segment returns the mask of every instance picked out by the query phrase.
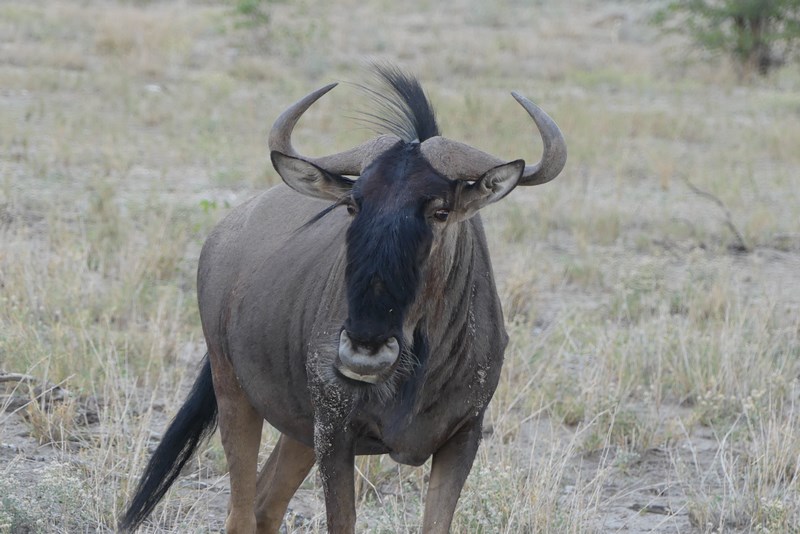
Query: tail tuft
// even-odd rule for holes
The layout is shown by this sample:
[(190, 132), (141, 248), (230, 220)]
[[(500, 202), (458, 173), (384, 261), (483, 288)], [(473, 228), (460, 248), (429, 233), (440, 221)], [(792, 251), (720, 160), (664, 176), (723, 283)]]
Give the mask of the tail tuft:
[(185, 402), (173, 419), (156, 450), (150, 459), (137, 487), (136, 492), (118, 526), (121, 532), (132, 532), (142, 523), (160, 501), (179, 475), (184, 466), (191, 458), (198, 445), (215, 431), (217, 419), (217, 404), (213, 386), (210, 363), (207, 354), (203, 366)]

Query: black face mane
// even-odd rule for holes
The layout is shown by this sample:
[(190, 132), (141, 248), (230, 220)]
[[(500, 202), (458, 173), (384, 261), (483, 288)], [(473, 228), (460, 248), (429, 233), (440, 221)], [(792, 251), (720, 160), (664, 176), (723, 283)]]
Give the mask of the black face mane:
[(402, 138), (396, 145), (382, 154), (366, 168), (355, 184), (348, 200), (357, 212), (347, 232), (347, 255), (346, 278), (349, 315), (345, 329), (365, 344), (377, 343), (391, 335), (404, 342), (402, 329), (406, 313), (419, 291), (422, 265), (430, 250), (433, 234), (426, 212), (432, 199), (449, 197), (454, 185), (434, 170), (420, 153), (419, 142), (439, 133), (432, 107), (417, 80), (392, 66), (377, 65), (375, 71), (382, 90), (376, 88), (366, 89), (383, 115), (369, 115), (371, 124), (383, 127)]
[[(425, 211), (428, 198), (448, 194), (449, 182), (433, 172), (422, 157), (416, 144), (400, 143), (379, 158), (352, 190), (352, 200), (359, 208), (347, 232), (347, 263), (345, 272), (350, 316), (346, 327), (348, 331), (366, 341), (379, 339), (383, 335), (393, 335), (401, 340), (404, 314), (417, 295), (422, 265), (430, 250), (433, 236)], [(422, 192), (415, 187), (416, 183), (432, 181), (430, 191)]]

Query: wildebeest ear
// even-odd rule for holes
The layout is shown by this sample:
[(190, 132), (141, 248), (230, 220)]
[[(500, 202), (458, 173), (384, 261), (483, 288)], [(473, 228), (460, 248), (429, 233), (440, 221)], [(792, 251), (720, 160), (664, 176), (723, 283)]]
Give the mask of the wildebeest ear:
[(490, 169), (476, 181), (464, 187), (459, 197), (456, 209), (460, 220), (469, 218), (482, 208), (503, 198), (515, 188), (525, 168), (525, 160), (516, 160)]
[(349, 193), (354, 181), (340, 175), (329, 172), (309, 162), (280, 153), (273, 150), (270, 155), (274, 167), (285, 183), (297, 192), (305, 195), (328, 200), (337, 200)]

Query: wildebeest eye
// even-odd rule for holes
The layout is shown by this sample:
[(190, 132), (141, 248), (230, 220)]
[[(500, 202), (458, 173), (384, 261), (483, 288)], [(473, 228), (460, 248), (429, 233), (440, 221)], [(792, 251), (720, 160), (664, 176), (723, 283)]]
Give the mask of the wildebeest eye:
[(353, 216), (357, 213), (357, 209), (354, 204), (349, 203), (347, 205), (346, 203), (346, 208), (349, 215)]
[(434, 219), (441, 222), (445, 222), (448, 218), (450, 211), (450, 210), (443, 208), (441, 208), (436, 210), (433, 214)]

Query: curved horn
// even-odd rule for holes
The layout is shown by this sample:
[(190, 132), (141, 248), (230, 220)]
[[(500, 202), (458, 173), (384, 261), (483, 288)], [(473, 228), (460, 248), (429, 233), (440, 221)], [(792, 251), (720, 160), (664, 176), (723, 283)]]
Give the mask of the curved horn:
[[(439, 172), (452, 179), (465, 180), (476, 180), (488, 170), (507, 162), (466, 144), (440, 137), (434, 137), (422, 142), (421, 150), (432, 166)], [(564, 137), (555, 122), (542, 110), (532, 102), (518, 93), (512, 92), (511, 94), (527, 112), (536, 124), (543, 142), (543, 154), (541, 160), (533, 165), (526, 165), (518, 185), (538, 185), (551, 181), (564, 169), (567, 153)]]
[(354, 176), (360, 175), (364, 166), (373, 160), (375, 156), (384, 151), (400, 139), (391, 135), (383, 135), (343, 152), (317, 158), (306, 157), (298, 153), (291, 144), (291, 134), (297, 122), (306, 110), (320, 98), (335, 87), (338, 83), (332, 83), (309, 94), (286, 109), (275, 121), (269, 135), (269, 145), (270, 151), (277, 151), (289, 156), (304, 160), (333, 173)]

